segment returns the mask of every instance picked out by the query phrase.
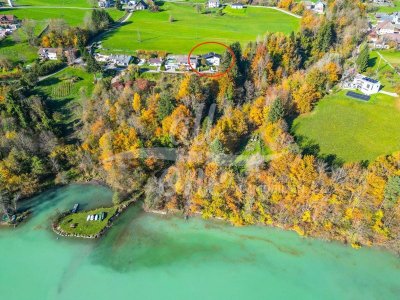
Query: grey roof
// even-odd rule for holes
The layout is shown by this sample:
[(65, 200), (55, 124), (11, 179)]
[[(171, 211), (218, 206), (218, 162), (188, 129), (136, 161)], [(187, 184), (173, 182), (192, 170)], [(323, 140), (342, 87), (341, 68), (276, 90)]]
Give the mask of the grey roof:
[(362, 78), (366, 81), (367, 81), (374, 84), (379, 82), (380, 81), (367, 77)]
[(214, 57), (222, 58), (220, 57), (222, 56), (213, 52), (211, 52), (206, 54), (205, 54), (200, 57), (207, 59)]
[(130, 60), (131, 62), (132, 56), (126, 55), (110, 55), (110, 59), (116, 61), (118, 63), (125, 64), (129, 64)]

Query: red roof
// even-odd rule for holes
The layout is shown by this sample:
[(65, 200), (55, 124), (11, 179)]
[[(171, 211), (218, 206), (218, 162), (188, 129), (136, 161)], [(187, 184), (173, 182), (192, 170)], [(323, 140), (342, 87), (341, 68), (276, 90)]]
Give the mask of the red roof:
[(17, 20), (17, 18), (13, 15), (0, 15), (0, 21), (4, 21), (3, 22), (5, 21), (12, 22)]

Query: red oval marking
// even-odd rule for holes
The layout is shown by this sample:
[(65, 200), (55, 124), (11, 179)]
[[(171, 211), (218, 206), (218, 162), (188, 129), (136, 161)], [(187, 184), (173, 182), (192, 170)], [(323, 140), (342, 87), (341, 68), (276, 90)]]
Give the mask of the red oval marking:
[[(228, 46), (219, 42), (210, 41), (206, 42), (203, 42), (198, 44), (193, 47), (189, 53), (188, 58), (188, 63), (190, 67), (190, 69), (196, 73), (198, 75), (203, 77), (216, 78), (223, 76), (229, 72), (233, 67), (235, 63), (236, 59), (235, 55), (232, 49)], [(194, 68), (191, 64), (190, 59), (191, 56), (194, 51), (195, 50), (199, 47), (206, 44), (216, 44), (222, 46), (227, 49), (230, 53), (232, 57), (231, 62), (228, 68), (228, 69), (223, 72), (216, 73), (214, 74), (202, 73)]]

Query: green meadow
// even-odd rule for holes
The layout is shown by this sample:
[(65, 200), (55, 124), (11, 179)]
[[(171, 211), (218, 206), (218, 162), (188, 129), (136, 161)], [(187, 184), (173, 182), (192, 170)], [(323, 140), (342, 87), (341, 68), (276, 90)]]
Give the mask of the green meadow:
[(18, 6), (44, 6), (65, 7), (76, 7), (89, 8), (94, 6), (90, 3), (96, 4), (94, 5), (97, 6), (97, 2), (86, 0), (17, 0), (13, 3)]
[[(195, 6), (191, 4), (164, 3), (160, 6), (161, 12), (153, 12), (147, 11), (135, 12), (127, 24), (106, 35), (103, 40), (103, 47), (105, 51), (112, 52), (130, 53), (135, 50), (165, 50), (172, 53), (187, 54), (196, 44), (207, 41), (215, 41), (228, 44), (238, 41), (244, 45), (250, 41), (254, 41), (263, 36), (268, 32), (282, 32), (286, 34), (299, 29), (299, 19), (273, 9), (249, 7), (241, 12), (235, 12), (225, 9), (221, 17), (214, 12), (207, 14), (197, 13)], [(222, 51), (220, 46), (211, 45), (202, 47), (202, 51)], [(174, 21), (170, 22), (171, 17)]]
[(393, 0), (394, 5), (393, 7), (389, 7), (383, 6), (378, 8), (378, 12), (386, 13), (390, 13), (400, 11), (400, 0)]
[(81, 100), (86, 96), (90, 96), (94, 87), (94, 75), (87, 73), (83, 68), (76, 66), (78, 67), (68, 67), (61, 71), (47, 78), (39, 83), (36, 90), (46, 98), (52, 110), (57, 113), (52, 116), (57, 120), (57, 125), (67, 138), (74, 138), (74, 127), (79, 121), (78, 117), (82, 105)]
[[(365, 74), (370, 77), (380, 80), (382, 85), (382, 89), (389, 92), (395, 92), (396, 85), (400, 83), (400, 76), (395, 72), (391, 66), (382, 59), (381, 59), (376, 51), (372, 51), (370, 55), (369, 66)], [(400, 53), (390, 50), (378, 51), (393, 67), (396, 67), (400, 61)]]
[[(100, 208), (89, 211), (76, 213), (74, 214), (68, 215), (61, 220), (59, 224), (60, 227), (64, 232), (72, 234), (82, 234), (87, 236), (99, 234), (107, 225), (109, 220), (115, 213), (117, 209), (115, 206), (110, 208)], [(101, 221), (99, 220), (87, 221), (87, 216), (90, 215), (101, 214), (103, 211), (106, 215), (105, 219)]]
[[(12, 9), (2, 10), (3, 13), (12, 14), (16, 16), (20, 19), (30, 19), (38, 21), (38, 26), (44, 28), (47, 23), (49, 19), (64, 19), (70, 26), (74, 26), (83, 25), (85, 16), (92, 11), (89, 9), (81, 9), (59, 8), (56, 7), (52, 8), (33, 8), (16, 9)], [(124, 15), (124, 11), (119, 11), (115, 9), (107, 9), (107, 11), (114, 20), (118, 19)]]
[[(391, 64), (395, 67), (400, 67), (400, 51), (396, 50), (380, 50), (379, 53)], [(399, 10), (400, 12), (400, 7)]]
[(292, 130), (299, 142), (301, 146), (306, 153), (317, 153), (321, 157), (336, 156), (338, 162), (345, 162), (366, 160), (370, 161), (381, 155), (388, 154), (400, 150), (400, 100), (381, 94), (377, 94), (372, 96), (370, 101), (366, 102), (350, 98), (345, 95), (346, 91), (342, 91), (327, 96), (319, 102), (314, 111), (309, 114), (298, 117), (293, 123)]

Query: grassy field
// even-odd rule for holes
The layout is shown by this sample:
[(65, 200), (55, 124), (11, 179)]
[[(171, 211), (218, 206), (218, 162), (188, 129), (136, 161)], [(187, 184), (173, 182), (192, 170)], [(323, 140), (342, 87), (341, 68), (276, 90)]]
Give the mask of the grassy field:
[(15, 43), (10, 37), (0, 41), (0, 57), (5, 57), (9, 59), (13, 62), (16, 63), (20, 62), (25, 63), (30, 63), (34, 61), (37, 57), (37, 48), (30, 46), (27, 42)]
[(378, 12), (386, 13), (390, 13), (400, 11), (400, 0), (394, 0), (393, 3), (394, 3), (394, 7), (379, 7)]
[(338, 160), (347, 162), (351, 161), (372, 160), (380, 155), (389, 154), (400, 149), (400, 100), (381, 94), (374, 95), (369, 102), (365, 102), (350, 98), (345, 96), (345, 90), (341, 92), (325, 97), (317, 106), (313, 112), (307, 115), (301, 116), (295, 120), (292, 129), (301, 146), (306, 152), (317, 153), (322, 157), (333, 155), (337, 156)]
[[(400, 51), (392, 50), (380, 50), (379, 53), (391, 64), (395, 67), (400, 67)], [(400, 9), (399, 10), (400, 12)]]
[(15, 0), (14, 3), (17, 6), (46, 6), (67, 7), (76, 7), (89, 8), (94, 6), (90, 3), (94, 1), (82, 0)]
[(89, 74), (83, 69), (79, 67), (67, 67), (67, 68), (56, 74), (40, 82), (37, 88), (37, 91), (47, 97), (50, 105), (53, 111), (58, 112), (57, 122), (60, 129), (67, 137), (74, 138), (74, 127), (79, 120), (80, 108), (82, 98), (82, 94), (87, 96), (91, 95), (94, 86), (93, 79), (93, 74)]
[[(13, 14), (22, 20), (23, 19), (32, 19), (37, 21), (35, 31), (38, 35), (45, 27), (50, 19), (62, 18), (71, 26), (83, 25), (85, 15), (90, 13), (90, 10), (69, 9), (55, 8), (48, 9), (32, 8), (28, 8), (26, 9), (9, 9), (1, 10), (1, 13), (8, 14)], [(0, 55), (9, 59), (14, 62), (29, 63), (33, 62), (37, 57), (37, 48), (29, 46), (24, 35), (21, 30), (18, 31), (21, 41), (19, 42), (15, 42), (12, 37), (8, 37), (0, 42)], [(113, 9), (109, 9), (107, 10), (113, 19), (117, 20), (123, 16), (124, 12)]]
[[(370, 55), (369, 66), (365, 74), (373, 78), (379, 79), (383, 87), (382, 88), (383, 90), (391, 92), (395, 92), (395, 86), (400, 83), (400, 76), (383, 60), (381, 60), (376, 51), (372, 51)], [(400, 53), (389, 50), (385, 51), (379, 51), (380, 54), (386, 59), (394, 66), (396, 66), (396, 61), (400, 61)]]
[[(60, 221), (59, 225), (61, 229), (65, 232), (72, 234), (95, 235), (99, 233), (107, 224), (111, 216), (113, 216), (116, 211), (117, 207), (113, 207), (109, 208), (100, 208), (93, 210), (85, 212), (81, 212), (69, 215)], [(86, 221), (88, 215), (101, 214), (102, 212), (106, 212), (106, 218), (102, 221)], [(76, 226), (75, 228), (71, 228), (71, 224), (75, 224)]]
[[(44, 28), (47, 23), (48, 19), (64, 19), (69, 25), (74, 26), (83, 25), (85, 16), (90, 13), (91, 9), (76, 9), (54, 8), (33, 8), (19, 9), (13, 9), (1, 10), (2, 13), (8, 14), (12, 14), (16, 16), (20, 19), (32, 19), (38, 21), (38, 26)], [(124, 12), (113, 9), (109, 9), (107, 10), (112, 18), (116, 20), (123, 16)]]
[[(243, 14), (234, 14), (227, 11), (223, 16), (219, 16), (214, 13), (210, 14), (197, 14), (195, 7), (189, 4), (164, 3), (161, 7), (161, 12), (155, 13), (147, 11), (135, 12), (131, 18), (129, 23), (110, 33), (103, 40), (104, 51), (130, 53), (135, 50), (164, 50), (178, 54), (187, 54), (196, 44), (207, 41), (217, 41), (229, 44), (239, 40), (243, 45), (250, 41), (255, 41), (257, 37), (261, 37), (267, 32), (282, 32), (287, 34), (299, 29), (299, 20), (291, 16), (275, 10), (264, 8), (247, 8)], [(211, 50), (221, 52), (221, 47), (212, 45), (202, 47), (202, 52)], [(175, 21), (169, 22), (170, 15)]]

